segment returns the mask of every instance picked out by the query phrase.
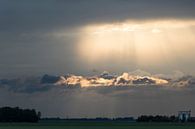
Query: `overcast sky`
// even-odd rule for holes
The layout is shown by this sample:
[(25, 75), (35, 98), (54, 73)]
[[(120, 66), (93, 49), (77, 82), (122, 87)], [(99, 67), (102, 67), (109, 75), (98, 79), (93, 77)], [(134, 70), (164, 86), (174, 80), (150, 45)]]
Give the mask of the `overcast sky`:
[[(193, 60), (194, 55), (190, 52), (190, 57), (176, 57), (174, 61), (167, 63), (166, 61), (167, 66), (162, 63), (158, 63), (146, 66), (144, 65), (138, 65), (134, 57), (124, 57), (122, 62), (114, 59), (106, 58), (106, 60), (100, 61), (93, 64), (85, 60), (81, 60), (81, 58), (77, 52), (77, 47), (81, 42), (82, 32), (80, 32), (80, 28), (95, 24), (99, 25), (104, 24), (122, 23), (128, 20), (137, 22), (139, 21), (144, 22), (152, 20), (167, 20), (171, 19), (183, 21), (184, 20), (194, 20), (195, 15), (194, 12), (195, 0), (115, 0), (86, 0), (82, 1), (70, 0), (49, 0), (45, 1), (33, 0), (21, 0), (17, 1), (7, 0), (0, 0), (0, 56), (1, 60), (0, 65), (0, 77), (41, 74), (48, 73), (56, 74), (69, 73), (82, 74), (86, 75), (91, 73), (94, 70), (101, 72), (105, 70), (112, 72), (120, 73), (126, 71), (131, 71), (137, 69), (143, 69), (155, 73), (168, 72), (178, 70), (189, 73), (194, 74), (193, 67), (195, 63)], [(194, 34), (194, 25), (190, 25), (191, 34)], [(180, 51), (175, 54), (176, 55), (181, 54), (186, 52)], [(123, 51), (132, 51), (130, 49)], [(193, 49), (187, 49), (188, 52)], [(188, 45), (186, 40), (186, 43), (181, 43)], [(187, 40), (188, 37), (183, 37)], [(121, 43), (118, 43), (119, 48)], [(107, 41), (105, 44), (109, 44), (111, 46)]]

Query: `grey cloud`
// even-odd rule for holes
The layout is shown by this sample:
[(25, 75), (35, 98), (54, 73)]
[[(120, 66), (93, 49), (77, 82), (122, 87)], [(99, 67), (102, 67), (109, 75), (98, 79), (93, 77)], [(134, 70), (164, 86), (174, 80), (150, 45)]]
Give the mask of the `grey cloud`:
[(43, 76), (40, 83), (44, 84), (45, 82), (46, 84), (50, 83), (53, 84), (51, 83), (55, 83), (60, 80), (60, 77), (56, 76), (47, 75), (47, 74)]
[(15, 92), (22, 93), (29, 93), (40, 92), (47, 91), (53, 87), (53, 85), (45, 84), (47, 85), (41, 85), (41, 83), (39, 83), (40, 79), (39, 77), (33, 78), (35, 77), (28, 77), (30, 78), (25, 78), (9, 79), (1, 79), (0, 82), (0, 86), (2, 89), (0, 90), (4, 89), (8, 90), (11, 93)]
[(133, 81), (133, 84), (155, 84), (155, 81), (152, 80), (146, 77), (139, 79)]
[(172, 84), (174, 86), (178, 86), (180, 87), (189, 86), (187, 87), (191, 86), (195, 86), (195, 78), (192, 76), (191, 76), (187, 75), (189, 76), (184, 76), (173, 81)]
[(60, 0), (38, 1), (26, 1), (22, 0), (18, 1), (9, 1), (2, 0), (0, 6), (1, 4), (1, 11), (0, 15), (1, 17), (0, 25), (1, 31), (16, 31), (23, 30), (24, 32), (28, 32), (34, 30), (45, 31), (43, 30), (59, 29), (62, 27), (68, 28), (71, 26), (80, 26), (84, 24), (94, 23), (99, 22), (107, 22), (120, 21), (130, 19), (143, 19), (141, 20), (168, 18), (194, 18), (194, 8), (195, 2), (192, 0), (171, 0), (173, 1), (165, 0), (128, 0), (130, 1), (122, 0), (109, 0), (105, 1), (103, 0), (89, 1), (91, 0), (79, 1), (66, 0), (64, 1)]

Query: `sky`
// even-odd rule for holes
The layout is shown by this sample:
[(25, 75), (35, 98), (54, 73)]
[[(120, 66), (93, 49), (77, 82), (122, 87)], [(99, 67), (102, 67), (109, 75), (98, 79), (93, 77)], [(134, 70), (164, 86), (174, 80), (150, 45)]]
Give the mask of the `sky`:
[[(0, 54), (1, 58), (0, 67), (0, 77), (15, 76), (38, 75), (48, 73), (54, 74), (69, 73), (73, 73), (85, 75), (93, 74), (92, 70), (101, 72), (105, 70), (112, 72), (121, 73), (127, 71), (132, 71), (136, 69), (142, 69), (154, 73), (168, 73), (177, 70), (195, 75), (195, 72), (193, 68), (194, 64), (193, 58), (194, 54), (193, 50), (194, 46), (194, 6), (195, 2), (192, 0), (179, 0), (175, 1), (163, 0), (109, 0), (87, 1), (57, 0), (41, 1), (21, 0), (17, 1), (7, 0), (1, 0), (0, 6), (0, 33), (1, 37), (0, 42)], [(123, 29), (129, 27), (129, 31), (124, 31), (116, 30), (112, 33), (107, 32), (104, 37), (92, 36), (97, 31), (102, 31), (101, 28), (106, 27), (111, 30), (119, 28)]]
[[(194, 62), (195, 50), (195, 1), (193, 0), (85, 0), (19, 0), (15, 1), (11, 0), (0, 0), (0, 90), (1, 102), (0, 106), (9, 105), (13, 106), (32, 107), (41, 110), (45, 116), (95, 117), (99, 114), (102, 116), (125, 116), (132, 115), (161, 113), (162, 114), (175, 113), (179, 110), (184, 110), (193, 109), (195, 106), (193, 103), (194, 91), (195, 60)], [(103, 108), (106, 103), (107, 109)], [(143, 105), (148, 105), (148, 107), (143, 107)]]

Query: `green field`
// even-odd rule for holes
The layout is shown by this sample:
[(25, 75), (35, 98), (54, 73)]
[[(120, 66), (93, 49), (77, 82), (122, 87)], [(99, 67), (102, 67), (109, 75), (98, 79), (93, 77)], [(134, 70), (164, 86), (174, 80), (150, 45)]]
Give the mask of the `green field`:
[(140, 123), (114, 122), (68, 122), (66, 123), (1, 123), (0, 125), (0, 129), (195, 129), (195, 123), (184, 123), (186, 124), (178, 123)]

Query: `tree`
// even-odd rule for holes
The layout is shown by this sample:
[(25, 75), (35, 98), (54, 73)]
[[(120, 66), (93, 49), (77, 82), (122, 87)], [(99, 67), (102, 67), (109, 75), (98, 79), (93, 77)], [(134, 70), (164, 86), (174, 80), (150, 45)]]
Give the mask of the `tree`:
[(41, 114), (40, 112), (36, 112), (36, 110), (34, 109), (21, 109), (18, 107), (13, 107), (15, 108), (9, 107), (4, 107), (0, 108), (0, 122), (38, 122), (39, 118), (40, 120)]

